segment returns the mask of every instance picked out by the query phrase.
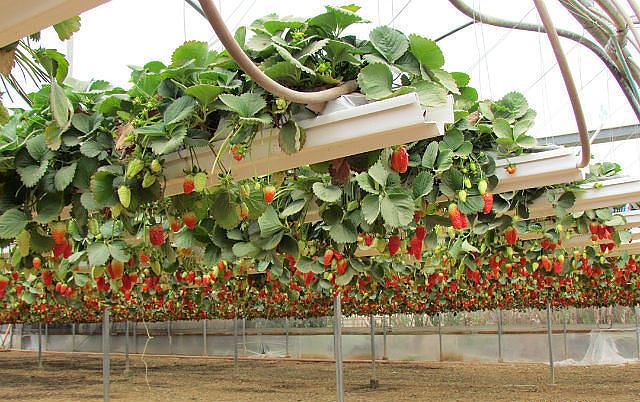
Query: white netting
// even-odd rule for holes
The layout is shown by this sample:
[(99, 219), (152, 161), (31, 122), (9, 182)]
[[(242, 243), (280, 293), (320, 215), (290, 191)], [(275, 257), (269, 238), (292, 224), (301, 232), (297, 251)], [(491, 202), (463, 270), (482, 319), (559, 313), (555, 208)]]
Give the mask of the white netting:
[(618, 350), (615, 340), (611, 333), (604, 331), (592, 331), (590, 335), (590, 342), (587, 350), (584, 356), (581, 360), (567, 359), (556, 363), (556, 365), (562, 366), (581, 365), (612, 365), (625, 364), (636, 360), (633, 359), (628, 359), (622, 356)]

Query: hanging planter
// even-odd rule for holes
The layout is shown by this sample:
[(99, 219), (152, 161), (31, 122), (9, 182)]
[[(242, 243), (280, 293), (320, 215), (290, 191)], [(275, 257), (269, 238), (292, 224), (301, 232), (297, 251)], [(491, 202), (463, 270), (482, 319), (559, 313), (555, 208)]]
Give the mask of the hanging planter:
[(537, 151), (512, 158), (496, 158), (496, 172), (499, 182), (493, 192), (500, 193), (572, 182), (584, 179), (584, 173), (576, 166), (577, 160), (572, 150), (564, 148)]
[[(445, 106), (425, 109), (421, 108), (418, 96), (414, 92), (385, 100), (344, 108), (342, 99), (330, 102), (325, 109), (329, 112), (310, 119), (302, 120), (297, 123), (306, 132), (306, 141), (299, 151), (291, 154), (284, 153), (279, 144), (279, 129), (263, 130), (252, 143), (251, 150), (242, 160), (236, 161), (227, 153), (219, 156), (219, 164), (225, 167), (232, 175), (235, 180), (240, 180), (348, 156), (363, 153), (396, 145), (443, 135), (445, 123), (453, 122), (453, 99), (450, 95)], [(188, 153), (175, 152), (166, 158), (164, 171), (166, 179), (165, 195), (173, 195), (182, 193), (183, 179), (186, 171), (190, 171), (193, 163)], [(216, 160), (216, 154), (221, 146), (221, 142), (215, 144), (213, 149), (206, 147), (195, 149), (194, 156), (202, 169), (210, 170)], [(217, 166), (214, 173), (208, 176), (207, 186), (217, 185), (221, 168)]]

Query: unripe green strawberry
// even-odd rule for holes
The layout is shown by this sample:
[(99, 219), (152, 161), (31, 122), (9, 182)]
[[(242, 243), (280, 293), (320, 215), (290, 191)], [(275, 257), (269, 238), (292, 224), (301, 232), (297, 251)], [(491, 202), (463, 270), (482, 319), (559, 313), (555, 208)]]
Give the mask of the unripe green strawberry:
[(464, 186), (466, 189), (470, 189), (472, 186), (471, 180), (467, 177), (465, 177), (464, 180)]
[(194, 175), (194, 188), (196, 192), (201, 192), (205, 190), (207, 182), (207, 174), (204, 172), (199, 172)]
[(91, 234), (95, 236), (96, 235), (99, 233), (99, 227), (98, 223), (95, 219), (91, 219), (88, 223), (88, 229)]
[(128, 208), (130, 204), (131, 198), (131, 191), (128, 186), (124, 185), (122, 185), (117, 189), (119, 199), (121, 204), (126, 208)]
[(120, 215), (122, 211), (122, 205), (120, 204), (115, 204), (115, 205), (111, 207), (111, 214), (113, 218), (118, 218)]
[(460, 190), (458, 193), (458, 198), (459, 198), (461, 202), (466, 202), (467, 198), (467, 194), (466, 190)]
[(151, 163), (150, 167), (152, 172), (155, 173), (160, 173), (162, 170), (162, 166), (160, 162), (156, 159), (154, 159)]
[(144, 162), (141, 160), (136, 158), (136, 159), (131, 160), (128, 164), (126, 171), (125, 176), (126, 179), (130, 179), (136, 176), (144, 167)]
[(484, 180), (480, 180), (478, 184), (478, 190), (480, 194), (480, 195), (484, 195), (486, 193), (488, 186), (488, 185), (487, 181), (483, 179)]
[(142, 187), (145, 188), (147, 188), (154, 184), (157, 178), (156, 176), (148, 172), (146, 172), (143, 179), (142, 183)]

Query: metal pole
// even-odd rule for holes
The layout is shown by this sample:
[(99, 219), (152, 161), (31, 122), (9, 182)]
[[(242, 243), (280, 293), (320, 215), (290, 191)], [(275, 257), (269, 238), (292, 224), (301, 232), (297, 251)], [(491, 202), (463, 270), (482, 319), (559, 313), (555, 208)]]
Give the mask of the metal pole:
[(640, 311), (639, 307), (636, 304), (635, 309), (635, 316), (636, 336), (636, 355), (638, 360), (640, 360), (640, 333), (639, 320), (638, 318)]
[(568, 353), (567, 332), (567, 322), (568, 310), (567, 308), (564, 312), (563, 319), (563, 332), (564, 352), (564, 359), (567, 360), (568, 358)]
[(552, 331), (551, 310), (551, 306), (549, 302), (547, 305), (547, 331), (548, 337), (549, 355), (549, 359), (551, 379), (551, 385), (555, 385), (555, 376), (553, 356), (552, 343)]
[(48, 323), (45, 323), (45, 350), (48, 350)]
[(76, 323), (73, 323), (72, 326), (72, 352), (75, 352), (76, 350)]
[(169, 353), (171, 354), (173, 353), (172, 342), (171, 327), (171, 323), (170, 319), (167, 323), (167, 333), (169, 345)]
[(382, 359), (384, 360), (388, 360), (387, 347), (387, 331), (390, 318), (389, 316), (383, 316), (383, 355)]
[(342, 331), (341, 296), (339, 292), (335, 297), (334, 302), (334, 349), (336, 369), (336, 402), (344, 402), (343, 364), (342, 359)]
[(246, 330), (246, 318), (243, 318), (242, 321), (242, 335), (243, 347), (243, 351), (246, 355), (247, 351)]
[(443, 361), (443, 352), (442, 335), (442, 331), (443, 313), (438, 313), (438, 327), (439, 347), (439, 361)]
[(43, 368), (42, 355), (42, 323), (38, 323), (38, 368), (42, 369)]
[(285, 357), (289, 357), (289, 319), (287, 318), (285, 318)]
[(110, 373), (110, 358), (109, 351), (110, 353), (109, 324), (109, 309), (105, 308), (103, 316), (102, 331), (102, 339), (103, 361), (103, 398), (104, 402), (108, 402), (110, 398), (109, 397)]
[(207, 321), (205, 318), (203, 321), (203, 355), (206, 356), (207, 356), (208, 352), (207, 341)]
[(137, 353), (137, 323), (135, 320), (132, 324), (133, 342), (133, 352), (136, 353)]
[(498, 362), (503, 362), (503, 352), (502, 337), (503, 333), (502, 316), (502, 311), (499, 307), (497, 310), (498, 332)]
[(235, 375), (238, 375), (238, 341), (237, 343), (238, 327), (237, 318), (234, 317), (233, 322), (233, 333), (234, 355), (234, 365)]
[(375, 321), (374, 316), (372, 313), (370, 316), (370, 336), (371, 350), (372, 372), (372, 377), (370, 380), (370, 386), (374, 389), (378, 387), (378, 382), (376, 374), (376, 362), (375, 339)]
[(125, 322), (125, 374), (129, 373), (130, 369), (129, 352), (129, 322), (127, 319)]

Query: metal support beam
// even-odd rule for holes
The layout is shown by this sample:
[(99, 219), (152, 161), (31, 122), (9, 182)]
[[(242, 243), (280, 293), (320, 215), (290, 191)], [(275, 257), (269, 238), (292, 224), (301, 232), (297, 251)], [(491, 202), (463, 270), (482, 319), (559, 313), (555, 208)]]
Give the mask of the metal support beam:
[(375, 337), (375, 319), (373, 313), (370, 316), (370, 333), (371, 353), (372, 371), (372, 375), (370, 381), (370, 387), (374, 389), (378, 387), (378, 382), (376, 374), (376, 360)]
[(133, 343), (133, 353), (137, 353), (137, 323), (135, 320), (133, 323), (132, 321)]
[(553, 355), (552, 342), (552, 327), (551, 310), (551, 306), (549, 302), (547, 305), (547, 329), (548, 339), (549, 359), (550, 369), (551, 385), (555, 385), (555, 375)]
[(43, 367), (42, 354), (42, 323), (38, 323), (38, 368), (42, 369)]
[[(636, 124), (632, 125), (622, 126), (602, 129), (593, 141), (594, 144), (627, 140), (640, 138), (640, 125)], [(580, 141), (578, 133), (569, 133), (564, 134), (538, 138), (538, 142), (542, 144), (551, 144), (567, 146), (576, 146), (580, 145)], [(595, 134), (595, 131), (590, 131), (590, 138)]]
[(388, 326), (390, 322), (390, 316), (383, 316), (383, 355), (382, 359), (384, 360), (388, 360), (388, 355), (387, 350), (388, 352), (387, 345), (387, 334)]
[(72, 352), (75, 352), (76, 350), (76, 323), (72, 323)]
[(442, 333), (443, 313), (438, 313), (438, 328), (439, 348), (439, 361), (443, 361), (443, 350)]
[(233, 322), (233, 334), (234, 356), (234, 369), (235, 375), (239, 375), (238, 358), (238, 325), (237, 318), (234, 317)]
[(567, 360), (568, 358), (568, 353), (567, 332), (567, 324), (568, 308), (564, 310), (563, 319), (563, 340), (564, 346), (564, 359)]
[(125, 371), (124, 369), (125, 374), (128, 374), (130, 370), (129, 351), (129, 322), (127, 319), (125, 322)]
[(103, 362), (103, 398), (104, 402), (108, 402), (110, 398), (109, 394), (110, 378), (110, 334), (109, 327), (110, 323), (109, 316), (109, 309), (105, 308), (103, 315), (102, 330), (102, 340)]
[(640, 359), (640, 332), (639, 319), (640, 309), (636, 304), (635, 309), (635, 319), (636, 339), (636, 357), (639, 361)]
[(336, 402), (344, 402), (344, 386), (342, 352), (342, 325), (341, 302), (341, 296), (339, 292), (334, 299), (334, 350), (336, 369)]
[(172, 328), (172, 322), (169, 320), (167, 323), (167, 332), (169, 347), (169, 354), (173, 354), (172, 335), (171, 326)]
[(285, 318), (285, 357), (290, 357), (289, 350), (289, 319), (287, 318)]
[(502, 311), (499, 307), (497, 310), (498, 338), (498, 362), (502, 363), (503, 361), (503, 344), (502, 340), (503, 330)]
[(205, 318), (203, 321), (203, 355), (206, 356), (208, 355), (207, 336), (207, 321)]
[(44, 341), (45, 347), (44, 345), (45, 350), (48, 350), (48, 323), (45, 323), (45, 331), (44, 335), (45, 337)]

